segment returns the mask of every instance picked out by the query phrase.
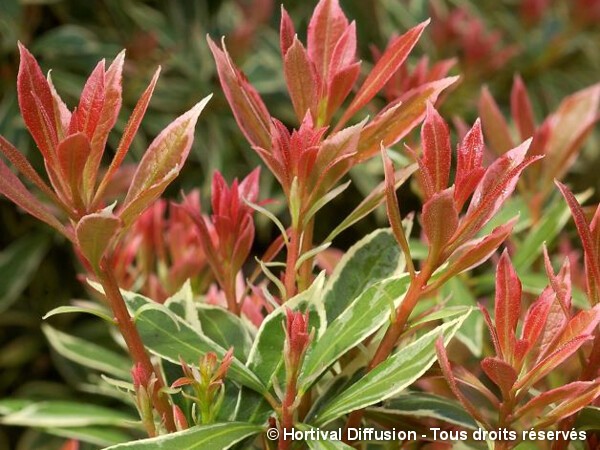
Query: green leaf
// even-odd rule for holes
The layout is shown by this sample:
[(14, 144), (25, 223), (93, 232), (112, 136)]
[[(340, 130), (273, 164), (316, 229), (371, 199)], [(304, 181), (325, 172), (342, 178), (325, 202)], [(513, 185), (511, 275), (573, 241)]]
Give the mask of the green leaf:
[(87, 403), (62, 401), (46, 401), (38, 402), (20, 399), (5, 399), (0, 401), (0, 423), (7, 425), (38, 427), (82, 427), (94, 425), (114, 425), (122, 427), (137, 427), (138, 418), (117, 410)]
[(397, 278), (387, 279), (369, 287), (340, 315), (330, 324), (321, 338), (315, 341), (313, 345), (308, 350), (299, 381), (300, 391), (305, 391), (314, 381), (346, 352), (357, 345), (384, 325), (389, 318), (392, 310), (397, 307), (408, 288), (410, 279), (407, 273)]
[[(352, 447), (338, 440), (336, 441), (328, 439), (313, 439), (305, 441), (309, 449), (314, 450), (352, 450)], [(319, 432), (315, 428), (310, 425), (298, 423), (294, 425), (296, 429), (303, 431), (308, 431), (312, 429), (315, 429), (315, 432)]]
[(263, 431), (263, 427), (249, 423), (233, 422), (220, 423), (198, 426), (179, 432), (169, 434), (153, 438), (140, 440), (117, 445), (106, 448), (105, 450), (119, 450), (123, 449), (134, 450), (147, 450), (166, 449), (189, 450), (202, 450), (213, 449), (226, 450), (238, 442), (246, 438), (259, 433)]
[[(569, 208), (566, 202), (560, 196), (555, 195), (552, 202), (544, 211), (539, 221), (530, 229), (522, 243), (516, 247), (516, 251), (512, 259), (516, 271), (525, 270), (533, 264), (537, 258), (541, 255), (544, 242), (551, 243), (565, 226), (571, 216)], [(589, 190), (576, 196), (576, 197), (581, 204), (591, 196), (593, 191)]]
[(42, 319), (45, 320), (52, 316), (69, 313), (85, 313), (93, 315), (101, 319), (115, 325), (114, 319), (107, 314), (104, 310), (100, 308), (96, 305), (96, 307), (74, 306), (61, 306), (53, 309), (44, 315)]
[(337, 397), (316, 416), (315, 421), (316, 426), (322, 426), (349, 412), (369, 406), (398, 394), (426, 372), (436, 360), (435, 342), (442, 332), (446, 345), (457, 331), (468, 314), (439, 326), (419, 338), (405, 347), (401, 348), (347, 389)]
[(309, 289), (294, 297), (268, 315), (263, 321), (254, 342), (247, 365), (267, 387), (271, 387), (271, 379), (283, 363), (283, 349), (285, 338), (285, 333), (283, 328), (286, 308), (302, 311), (309, 310), (309, 327), (316, 327), (316, 338), (321, 334), (320, 330), (324, 327), (324, 318), (321, 310), (323, 277), (319, 276)]
[[(483, 317), (481, 314), (472, 314), (468, 316), (458, 332), (456, 337), (471, 351), (474, 356), (481, 357), (483, 346), (484, 326)], [(453, 277), (442, 286), (442, 297), (450, 297), (444, 309), (448, 307), (459, 306), (476, 307), (477, 303), (476, 299), (460, 277)]]
[(234, 356), (242, 362), (246, 362), (252, 343), (247, 327), (242, 320), (225, 309), (220, 307), (203, 304), (197, 304), (198, 316), (203, 332), (206, 336), (225, 349), (232, 347), (234, 348)]
[(579, 430), (589, 430), (600, 431), (600, 407), (589, 406), (582, 409), (579, 413), (576, 420), (575, 424), (575, 428)]
[[(200, 333), (165, 306), (152, 301), (142, 296), (129, 292), (123, 292), (124, 297), (134, 314), (136, 326), (147, 349), (154, 354), (172, 363), (179, 364), (179, 357), (189, 363), (197, 364), (201, 357), (210, 352), (214, 352), (220, 359), (225, 355), (226, 350), (206, 336)], [(228, 378), (259, 392), (265, 392), (265, 387), (254, 374), (235, 357), (228, 371)]]
[(62, 356), (83, 366), (123, 379), (129, 379), (131, 363), (128, 358), (91, 342), (86, 341), (80, 338), (59, 331), (46, 324), (42, 324), (42, 329), (53, 349)]
[(322, 208), (328, 203), (338, 196), (348, 188), (351, 183), (350, 179), (349, 181), (341, 185), (340, 185), (328, 192), (312, 204), (311, 208), (308, 210), (303, 219), (303, 225), (306, 226), (312, 217)]
[[(366, 216), (378, 207), (385, 200), (385, 183), (383, 182), (376, 187), (370, 193), (327, 237), (323, 242), (330, 242), (339, 234)], [(418, 166), (416, 163), (396, 171), (395, 176), (395, 188), (397, 189), (417, 170)]]
[(46, 433), (69, 439), (75, 439), (79, 441), (88, 443), (103, 447), (103, 448), (111, 445), (115, 445), (120, 443), (129, 441), (131, 439), (131, 435), (114, 428), (104, 427), (89, 427), (51, 427), (43, 429)]
[(454, 425), (473, 430), (478, 428), (477, 424), (458, 402), (439, 396), (431, 394), (416, 392), (412, 392), (387, 401), (382, 407), (372, 408), (368, 410), (368, 415), (392, 415), (407, 416), (411, 418), (423, 418), (441, 420)]
[(528, 228), (531, 224), (530, 209), (524, 199), (519, 196), (513, 196), (508, 199), (501, 208), (481, 229), (478, 234), (480, 236), (484, 236), (490, 234), (494, 228), (507, 222), (515, 216), (519, 216), (519, 218), (513, 229), (513, 233), (516, 234)]
[(29, 234), (13, 242), (0, 253), (0, 314), (4, 311), (17, 300), (29, 283), (38, 267), (48, 248), (49, 243), (49, 239), (47, 235), (40, 233)]
[(402, 255), (393, 235), (389, 229), (380, 229), (371, 233), (353, 245), (344, 255), (337, 265), (325, 288), (324, 300), (328, 323), (330, 323), (342, 313), (367, 287), (400, 271), (404, 262)]

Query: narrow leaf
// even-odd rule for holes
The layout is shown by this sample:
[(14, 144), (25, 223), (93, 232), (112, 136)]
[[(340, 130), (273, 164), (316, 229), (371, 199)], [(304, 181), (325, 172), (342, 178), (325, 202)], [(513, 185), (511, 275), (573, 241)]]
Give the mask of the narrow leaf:
[(284, 72), (285, 78), (297, 119), (301, 122), (309, 110), (313, 116), (316, 121), (317, 113), (317, 96), (320, 87), (315, 69), (300, 41), (295, 37), (293, 43), (285, 55), (284, 60)]
[(433, 184), (433, 191), (431, 194), (439, 192), (445, 189), (448, 185), (450, 172), (451, 156), (451, 151), (449, 131), (448, 126), (432, 105), (428, 101), (426, 118), (421, 129), (421, 140), (423, 148), (422, 169), (426, 171)]
[(71, 235), (58, 220), (38, 199), (31, 194), (12, 171), (8, 167), (0, 158), (0, 194), (4, 195), (11, 201), (31, 215), (51, 226), (70, 239)]
[(337, 124), (337, 129), (344, 125), (347, 121), (370, 101), (383, 87), (404, 62), (418, 40), (429, 21), (428, 20), (416, 26), (397, 38), (387, 47), (385, 52), (377, 62), (367, 77), (350, 104)]
[(397, 278), (385, 280), (370, 287), (366, 290), (341, 313), (328, 327), (323, 335), (309, 348), (300, 378), (299, 386), (301, 391), (306, 391), (314, 381), (347, 351), (357, 345), (380, 328), (389, 318), (390, 311), (399, 305), (409, 285), (409, 279), (406, 274)]
[(149, 85), (143, 93), (137, 103), (126, 125), (122, 136), (112, 161), (98, 188), (94, 199), (94, 203), (99, 201), (107, 186), (120, 166), (127, 153), (141, 123), (151, 98), (160, 73), (160, 66), (155, 72)]
[(327, 322), (330, 323), (335, 319), (370, 286), (380, 281), (393, 276), (402, 270), (403, 259), (399, 248), (396, 244), (394, 237), (389, 229), (378, 229), (361, 239), (348, 249), (336, 266), (326, 285), (323, 299), (327, 315)]
[(388, 107), (382, 111), (369, 123), (365, 127), (361, 134), (356, 157), (357, 161), (363, 161), (372, 157), (379, 151), (382, 141), (384, 147), (388, 148), (398, 142), (417, 126), (425, 115), (427, 102), (435, 103), (440, 93), (458, 80), (458, 77), (449, 77), (422, 85), (406, 93), (402, 101)]
[(53, 98), (49, 85), (33, 55), (19, 42), (20, 62), (17, 83), (18, 101), (23, 119), (32, 136), (45, 159), (50, 165), (54, 165), (55, 144), (57, 140), (56, 123)]
[(487, 87), (483, 87), (478, 107), (486, 139), (494, 152), (498, 155), (502, 155), (515, 146), (509, 132), (508, 125), (502, 113)]
[(233, 63), (226, 49), (223, 41), (223, 51), (207, 36), (209, 46), (215, 60), (222, 88), (233, 112), (239, 127), (252, 146), (268, 149), (272, 148), (270, 135), (271, 117), (265, 105), (255, 89), (249, 83), (245, 76)]
[(521, 140), (523, 140), (533, 136), (535, 131), (535, 123), (532, 106), (528, 96), (526, 88), (521, 77), (517, 75), (514, 79), (511, 94), (511, 112), (519, 131)]
[(166, 449), (189, 450), (217, 449), (224, 450), (231, 448), (232, 446), (246, 438), (257, 434), (264, 430), (263, 426), (248, 423), (236, 422), (229, 422), (195, 426), (183, 431), (167, 434), (153, 438), (138, 440), (112, 446), (104, 450), (153, 450), (161, 448)]
[(497, 331), (500, 346), (502, 353), (501, 357), (506, 361), (510, 361), (514, 354), (515, 338), (516, 326), (520, 316), (522, 285), (510, 261), (507, 250), (505, 250), (502, 255), (498, 264), (496, 272), (495, 316), (495, 327)]
[(464, 316), (439, 326), (408, 345), (399, 350), (339, 395), (316, 416), (315, 423), (320, 426), (324, 425), (349, 412), (366, 407), (396, 395), (414, 382), (433, 365), (436, 359), (435, 342), (440, 336), (445, 344), (450, 341), (470, 310)]
[[(192, 145), (195, 125), (200, 114), (212, 96), (207, 96), (187, 112), (175, 120), (162, 131), (149, 146), (137, 169), (127, 194), (120, 214), (126, 224), (130, 223), (134, 218), (136, 211), (128, 211), (128, 206), (143, 196), (145, 192), (154, 186), (160, 185), (162, 181), (172, 176), (173, 172), (178, 173), (186, 159)], [(145, 201), (142, 210), (149, 205), (151, 201)], [(141, 208), (137, 204), (136, 209)], [(156, 197), (161, 194), (157, 192)]]

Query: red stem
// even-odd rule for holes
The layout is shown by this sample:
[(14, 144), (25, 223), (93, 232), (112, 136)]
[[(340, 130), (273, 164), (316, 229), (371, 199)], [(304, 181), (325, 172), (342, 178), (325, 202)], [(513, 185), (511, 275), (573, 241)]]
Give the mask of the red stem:
[(284, 277), (284, 284), (286, 292), (286, 296), (285, 301), (286, 301), (293, 297), (296, 293), (296, 265), (299, 255), (299, 244), (300, 236), (297, 228), (292, 228), (291, 231), (290, 241), (288, 247), (286, 263), (286, 269)]
[[(592, 349), (587, 363), (583, 369), (580, 377), (580, 381), (589, 381), (594, 379), (600, 368), (600, 332), (597, 332), (594, 339)], [(562, 431), (567, 431), (571, 429), (576, 419), (577, 413), (565, 418), (559, 422), (558, 429)], [(566, 449), (570, 441), (570, 440), (560, 438), (552, 444), (552, 450), (562, 450)]]
[[(426, 285), (433, 271), (430, 264), (426, 263), (423, 268), (411, 282), (408, 290), (402, 302), (396, 310), (395, 318), (387, 330), (373, 358), (366, 369), (367, 373), (384, 361), (392, 352), (400, 337), (404, 331), (409, 318), (413, 310), (421, 296)], [(349, 417), (346, 424), (346, 431), (350, 428), (355, 428), (359, 426), (365, 411), (361, 409), (352, 412)]]
[(279, 450), (284, 450), (288, 449), (292, 441), (291, 439), (285, 439), (285, 430), (292, 431), (293, 427), (294, 405), (296, 394), (297, 371), (294, 371), (289, 378), (287, 383), (285, 396), (282, 405), (282, 420), (280, 437), (279, 442)]
[(102, 286), (115, 318), (115, 320), (120, 332), (124, 339), (130, 355), (134, 363), (140, 365), (144, 372), (144, 379), (149, 380), (153, 373), (157, 379), (152, 398), (153, 404), (163, 421), (168, 432), (175, 432), (176, 428), (174, 422), (170, 405), (165, 395), (159, 392), (164, 386), (161, 373), (155, 369), (151, 362), (134, 322), (128, 311), (124, 300), (122, 296), (112, 270), (110, 262), (106, 262), (105, 267), (101, 267), (96, 274)]

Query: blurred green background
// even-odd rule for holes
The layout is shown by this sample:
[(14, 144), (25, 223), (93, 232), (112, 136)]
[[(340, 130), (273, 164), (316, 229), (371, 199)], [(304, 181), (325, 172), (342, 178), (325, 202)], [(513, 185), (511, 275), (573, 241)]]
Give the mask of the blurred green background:
[[(156, 1), (128, 0), (0, 0), (0, 133), (25, 153), (38, 169), (43, 163), (19, 116), (15, 86), (18, 66), (17, 40), (23, 42), (37, 58), (45, 72), (51, 68), (53, 81), (70, 108), (74, 106), (84, 82), (98, 60), (111, 60), (123, 48), (127, 48), (122, 111), (105, 156), (110, 158), (133, 106), (159, 64), (163, 72), (128, 161), (138, 161), (150, 141), (164, 126), (210, 92), (216, 93), (198, 123), (195, 144), (180, 178), (168, 191), (170, 197), (199, 186), (206, 206), (212, 170), (220, 169), (228, 180), (243, 176), (260, 163), (239, 131), (217, 81), (214, 64), (206, 44), (206, 33), (216, 38), (226, 34), (229, 51), (264, 98), (272, 115), (295, 127), (293, 111), (285, 91), (278, 42), (279, 3), (271, 0), (184, 0)], [(452, 73), (462, 74), (461, 84), (447, 96), (441, 109), (446, 118), (459, 117), (469, 123), (476, 119), (480, 88), (485, 83), (507, 115), (512, 77), (519, 71), (529, 89), (539, 123), (564, 96), (597, 82), (600, 74), (600, 2), (591, 0), (504, 1), (448, 0), (341, 0), (342, 9), (357, 22), (360, 55), (365, 73), (372, 63), (370, 45), (383, 48), (392, 32), (401, 33), (435, 13), (441, 23), (458, 7), (481, 25), (483, 38), (498, 32), (497, 42), (491, 38), (488, 54), (472, 55), (458, 42), (436, 42), (434, 20), (408, 61), (410, 67), (423, 55), (428, 55), (431, 63), (454, 56), (459, 60)], [(79, 268), (68, 244), (32, 218), (21, 213), (9, 202), (0, 198), (0, 397), (55, 398), (89, 397), (90, 401), (112, 404), (86, 391), (87, 376), (79, 368), (51, 351), (41, 330), (41, 317), (51, 308), (88, 295), (77, 278)], [(358, 203), (354, 201), (381, 180), (380, 161), (371, 161), (352, 172), (354, 195), (345, 195), (331, 208), (336, 214), (322, 216), (317, 226), (317, 239)], [(599, 136), (594, 132), (568, 179), (576, 192), (591, 186), (600, 189)], [(35, 431), (0, 426), (0, 449), (58, 448), (62, 440)], [(103, 326), (91, 318), (62, 316), (51, 320), (53, 326), (107, 345), (112, 341)], [(292, 0), (283, 2), (303, 40), (308, 20), (316, 1)], [(359, 224), (334, 243), (342, 249), (385, 220), (381, 214)], [(275, 232), (266, 221), (259, 220), (256, 253), (267, 247)], [(263, 171), (261, 197), (280, 197), (272, 178)], [(511, 56), (497, 66), (493, 62), (493, 56), (507, 49)], [(409, 212), (415, 198), (407, 191), (400, 205)], [(282, 202), (272, 205), (275, 210), (284, 206)]]

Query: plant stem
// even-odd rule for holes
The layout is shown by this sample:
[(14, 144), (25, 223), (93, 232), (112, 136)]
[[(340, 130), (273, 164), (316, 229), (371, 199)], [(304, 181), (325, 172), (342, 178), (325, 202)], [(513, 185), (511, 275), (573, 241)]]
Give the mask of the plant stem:
[(237, 301), (236, 290), (236, 282), (235, 277), (236, 275), (231, 273), (231, 270), (226, 272), (227, 274), (225, 282), (223, 288), (227, 303), (229, 311), (235, 315), (240, 316), (240, 307)]
[[(298, 288), (300, 292), (307, 290), (312, 281), (312, 257), (308, 260), (304, 261), (299, 270)], [(302, 246), (300, 252), (301, 255), (311, 250), (313, 246), (313, 242), (314, 220), (311, 219), (304, 228), (302, 235)]]
[(286, 268), (284, 278), (284, 283), (286, 295), (285, 301), (286, 301), (293, 297), (296, 293), (297, 288), (296, 283), (296, 264), (299, 256), (300, 244), (300, 234), (298, 228), (295, 227), (291, 229), (291, 234), (289, 244), (287, 250)]
[(288, 377), (285, 396), (281, 406), (282, 415), (281, 432), (279, 442), (279, 450), (284, 450), (288, 449), (291, 443), (291, 439), (285, 440), (285, 430), (292, 430), (293, 426), (293, 418), (295, 409), (294, 405), (296, 397), (296, 393), (297, 371), (295, 371)]
[[(583, 368), (580, 377), (580, 381), (589, 381), (594, 379), (600, 368), (600, 333), (598, 330), (593, 342), (593, 343), (591, 352), (587, 364)], [(575, 422), (577, 414), (574, 414), (561, 420), (558, 425), (558, 429), (562, 431), (567, 431), (571, 429)], [(562, 450), (566, 449), (570, 441), (559, 437), (559, 439), (554, 442), (552, 446), (552, 450)]]
[(137, 329), (128, 311), (124, 300), (122, 296), (112, 270), (112, 265), (110, 261), (106, 261), (96, 274), (104, 290), (105, 294), (115, 318), (115, 320), (120, 332), (124, 339), (130, 355), (134, 363), (139, 364), (144, 371), (144, 378), (149, 381), (153, 373), (157, 380), (152, 396), (152, 401), (161, 418), (164, 422), (167, 431), (172, 432), (176, 431), (171, 408), (166, 396), (160, 393), (160, 389), (164, 387), (162, 376), (159, 371), (155, 369), (151, 362)]
[[(392, 322), (386, 332), (373, 358), (367, 367), (366, 371), (367, 373), (384, 361), (392, 352), (402, 334), (405, 330), (409, 317), (421, 296), (422, 292), (433, 272), (431, 265), (426, 262), (422, 270), (412, 279), (408, 290), (402, 302), (398, 307)], [(349, 417), (346, 424), (346, 430), (358, 427), (365, 411), (361, 409), (352, 412)]]

